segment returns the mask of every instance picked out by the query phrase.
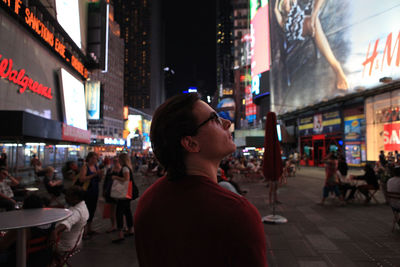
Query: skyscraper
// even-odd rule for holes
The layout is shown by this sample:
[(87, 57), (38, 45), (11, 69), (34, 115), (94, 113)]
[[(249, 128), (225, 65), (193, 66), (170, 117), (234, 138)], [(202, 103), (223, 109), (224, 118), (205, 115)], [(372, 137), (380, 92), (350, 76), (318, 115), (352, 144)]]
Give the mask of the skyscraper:
[(121, 35), (123, 36), (125, 44), (124, 59), (124, 104), (143, 111), (151, 115), (158, 105), (162, 103), (165, 98), (162, 64), (163, 62), (163, 50), (162, 46), (163, 36), (160, 20), (161, 19), (160, 6), (161, 4), (159, 0), (141, 0), (129, 1), (115, 0), (117, 10), (116, 13), (116, 19), (121, 22)]
[(217, 0), (217, 12), (216, 21), (217, 25), (216, 29), (217, 41), (217, 47), (216, 51), (217, 61), (217, 88), (219, 96), (226, 95), (233, 95), (233, 82), (234, 84), (233, 67), (234, 60), (233, 53), (233, 8), (231, 0)]
[(108, 52), (108, 62), (107, 71), (95, 70), (90, 74), (91, 81), (98, 81), (101, 83), (102, 93), (102, 113), (102, 118), (99, 120), (89, 120), (89, 127), (92, 132), (92, 136), (97, 136), (97, 139), (112, 138), (122, 138), (123, 124), (123, 81), (122, 83), (124, 66), (124, 44), (120, 34), (120, 27), (114, 18), (114, 14), (112, 4), (110, 7), (109, 19)]

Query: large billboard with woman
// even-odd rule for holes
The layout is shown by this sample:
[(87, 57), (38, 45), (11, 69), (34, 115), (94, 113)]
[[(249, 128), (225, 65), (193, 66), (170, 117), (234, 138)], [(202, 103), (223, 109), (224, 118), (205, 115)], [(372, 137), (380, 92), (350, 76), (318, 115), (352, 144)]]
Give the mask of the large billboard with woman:
[(390, 77), (394, 80), (400, 79), (400, 4), (398, 0), (325, 0), (270, 0), (271, 46), (271, 55), (272, 73), (271, 77), (272, 95), (271, 103), (273, 110), (280, 114), (297, 109), (342, 95), (377, 87), (381, 78)]

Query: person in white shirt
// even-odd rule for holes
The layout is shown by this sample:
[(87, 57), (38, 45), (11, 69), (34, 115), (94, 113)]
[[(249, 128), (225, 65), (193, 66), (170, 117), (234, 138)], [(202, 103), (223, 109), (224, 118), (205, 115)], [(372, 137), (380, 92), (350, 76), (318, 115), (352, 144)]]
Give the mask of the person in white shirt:
[[(394, 167), (394, 174), (395, 176), (389, 179), (387, 183), (387, 192), (398, 193), (400, 193), (400, 167), (396, 167), (395, 169)], [(390, 203), (391, 206), (396, 209), (400, 210), (400, 200), (396, 200), (392, 199)]]
[[(19, 183), (20, 182), (10, 175), (5, 167), (0, 167), (0, 208), (2, 208), (6, 209), (6, 211), (14, 210), (15, 208), (16, 202), (13, 197), (14, 197), (14, 194), (11, 187), (9, 186), (15, 186), (19, 184)], [(10, 180), (5, 180), (8, 178)]]
[(69, 209), (72, 213), (72, 215), (66, 219), (56, 224), (56, 227), (53, 234), (53, 238), (56, 240), (60, 239), (57, 244), (57, 251), (60, 255), (73, 249), (75, 245), (80, 246), (82, 238), (84, 228), (89, 217), (89, 213), (84, 200), (84, 191), (79, 186), (73, 186), (66, 190), (65, 194), (65, 198), (66, 202), (71, 207)]

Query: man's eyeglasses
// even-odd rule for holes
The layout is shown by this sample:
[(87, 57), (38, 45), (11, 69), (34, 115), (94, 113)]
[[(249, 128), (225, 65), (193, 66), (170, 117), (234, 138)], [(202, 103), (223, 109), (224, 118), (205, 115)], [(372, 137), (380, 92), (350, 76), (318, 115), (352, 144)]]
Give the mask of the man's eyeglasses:
[(213, 112), (208, 119), (207, 119), (203, 122), (198, 125), (194, 132), (196, 133), (199, 129), (207, 123), (212, 120), (215, 120), (217, 124), (222, 125), (223, 125), (223, 122), (220, 116), (215, 112)]

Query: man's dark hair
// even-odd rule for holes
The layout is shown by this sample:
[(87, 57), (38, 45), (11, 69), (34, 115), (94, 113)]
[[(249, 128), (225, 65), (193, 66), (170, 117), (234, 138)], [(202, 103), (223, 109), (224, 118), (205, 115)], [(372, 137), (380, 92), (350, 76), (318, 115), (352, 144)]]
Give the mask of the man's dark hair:
[(196, 134), (196, 118), (193, 113), (193, 106), (200, 98), (197, 93), (189, 93), (175, 96), (169, 99), (157, 108), (153, 117), (151, 126), (150, 135), (153, 151), (157, 159), (167, 172), (167, 178), (170, 180), (176, 180), (185, 176), (186, 168), (184, 161), (185, 151), (180, 142), (183, 136), (192, 136)]

